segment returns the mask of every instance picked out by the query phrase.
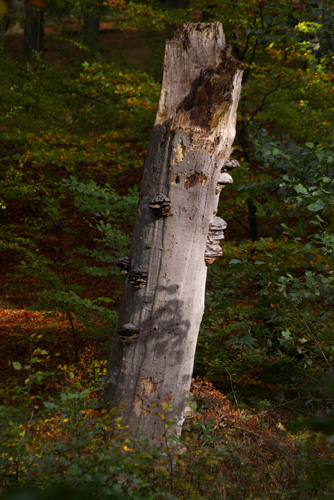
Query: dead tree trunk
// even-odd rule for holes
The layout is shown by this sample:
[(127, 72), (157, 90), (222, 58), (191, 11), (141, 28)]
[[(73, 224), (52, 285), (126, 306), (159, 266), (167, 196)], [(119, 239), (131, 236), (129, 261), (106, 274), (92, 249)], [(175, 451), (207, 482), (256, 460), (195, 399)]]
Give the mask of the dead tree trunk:
[(229, 159), (235, 134), (236, 114), (240, 91), (242, 74), (239, 62), (232, 58), (226, 44), (221, 24), (180, 24), (172, 41), (168, 41), (165, 49), (164, 70), (160, 101), (150, 143), (142, 181), (139, 205), (129, 256), (117, 263), (128, 272), (119, 314), (119, 319), (110, 357), (105, 393), (106, 401), (112, 408), (123, 402), (123, 417), (131, 431), (140, 426), (140, 432), (147, 435), (153, 445), (161, 444), (164, 433), (164, 421), (160, 415), (174, 419), (174, 433), (180, 435), (187, 394), (190, 388), (197, 337), (203, 313), (207, 265), (222, 253), (218, 241), (222, 238), (226, 223), (216, 215), (220, 191), (224, 185), (233, 182), (228, 172), (238, 163)]

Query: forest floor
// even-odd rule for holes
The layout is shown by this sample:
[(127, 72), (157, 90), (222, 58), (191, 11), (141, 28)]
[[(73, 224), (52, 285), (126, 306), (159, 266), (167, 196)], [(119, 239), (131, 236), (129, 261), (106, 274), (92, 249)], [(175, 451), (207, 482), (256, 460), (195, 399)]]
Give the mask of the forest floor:
[[(307, 454), (304, 441), (294, 434), (287, 431), (293, 412), (286, 404), (258, 413), (240, 408), (236, 399), (233, 403), (209, 382), (196, 378), (193, 382), (191, 391), (197, 408), (184, 424), (185, 443), (192, 447), (197, 440), (201, 448), (216, 446), (223, 447), (224, 451), (223, 457), (216, 461), (216, 473), (225, 478), (222, 488), (228, 483), (232, 495), (221, 498), (235, 498), (236, 490), (243, 491), (245, 496), (239, 497), (247, 499), (305, 498), (299, 496), (298, 487), (302, 490), (314, 473), (313, 469), (322, 471), (332, 456), (329, 442), (319, 435), (310, 435), (308, 445), (312, 451), (309, 460), (311, 465), (305, 469), (302, 465)], [(84, 387), (89, 376), (92, 364), (101, 363), (105, 366), (108, 355), (108, 347), (105, 343), (92, 338), (84, 338), (84, 328), (75, 320), (74, 325), (76, 332), (76, 347), (80, 353), (79, 360), (75, 362), (73, 336), (68, 319), (64, 315), (53, 313), (14, 308), (3, 305), (0, 311), (0, 337), (1, 341), (0, 362), (1, 369), (0, 374), (3, 403), (8, 403), (18, 387), (26, 384), (26, 376), (31, 377), (31, 368), (27, 368), (35, 356), (41, 357), (34, 366), (40, 374), (43, 370), (52, 374), (45, 377), (30, 393), (30, 398), (46, 400), (53, 397), (67, 385), (73, 382), (69, 379), (79, 380)], [(208, 462), (204, 461), (199, 467), (209, 470)], [(189, 467), (193, 467), (191, 452), (188, 457), (190, 461)], [(54, 431), (52, 426), (48, 432), (52, 435)], [(200, 498), (212, 498), (205, 495)]]

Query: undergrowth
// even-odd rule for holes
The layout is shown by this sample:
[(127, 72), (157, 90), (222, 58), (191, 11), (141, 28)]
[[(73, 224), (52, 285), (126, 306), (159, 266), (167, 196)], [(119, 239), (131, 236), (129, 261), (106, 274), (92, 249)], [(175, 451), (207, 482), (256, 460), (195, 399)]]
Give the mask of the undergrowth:
[(106, 362), (96, 359), (96, 349), (87, 348), (76, 365), (60, 365), (50, 370), (49, 362), (50, 354), (38, 346), (42, 338), (35, 338), (35, 347), (26, 363), (13, 362), (14, 369), (25, 374), (23, 385), (14, 384), (2, 392), (7, 404), (0, 407), (1, 419), (1, 467), (0, 480), (3, 493), (2, 498), (15, 499), (19, 493), (30, 494), (27, 498), (38, 499), (42, 491), (45, 499), (60, 494), (73, 498), (82, 494), (94, 499), (106, 498), (149, 499), (266, 499), (331, 499), (334, 491), (331, 460), (332, 454), (330, 444), (323, 436), (307, 433), (292, 435), (279, 420), (272, 420), (233, 407), (229, 400), (207, 382), (197, 379), (192, 383), (193, 405), (196, 409), (187, 420), (180, 440), (171, 437), (168, 420), (165, 425), (166, 443), (162, 449), (151, 449), (142, 434), (130, 435), (122, 422), (121, 408), (108, 411), (101, 406), (102, 377), (105, 373)]

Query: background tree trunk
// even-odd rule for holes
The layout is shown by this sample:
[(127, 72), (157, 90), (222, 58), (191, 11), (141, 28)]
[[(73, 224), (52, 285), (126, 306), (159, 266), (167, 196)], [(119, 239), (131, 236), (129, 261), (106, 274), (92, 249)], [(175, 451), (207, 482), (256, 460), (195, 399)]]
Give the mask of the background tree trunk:
[(1, 54), (4, 50), (4, 40), (6, 28), (5, 26), (4, 17), (2, 16), (0, 16), (0, 52)]
[(93, 52), (97, 52), (99, 48), (99, 23), (100, 23), (98, 15), (98, 6), (96, 0), (92, 0), (86, 3), (84, 15), (84, 28), (83, 26), (84, 44)]
[(24, 31), (24, 48), (23, 50), (25, 59), (27, 60), (31, 71), (35, 71), (36, 64), (38, 64), (38, 57), (43, 57), (44, 24), (44, 11), (45, 3), (44, 1), (36, 2), (30, 0), (26, 2), (25, 30)]
[(221, 187), (233, 181), (227, 171), (238, 163), (229, 159), (235, 134), (236, 111), (240, 93), (242, 73), (239, 62), (232, 58), (226, 45), (221, 23), (180, 25), (172, 41), (166, 42), (163, 79), (159, 105), (150, 143), (143, 176), (138, 211), (130, 251), (130, 259), (122, 259), (119, 265), (128, 269), (115, 337), (113, 342), (107, 377), (105, 397), (111, 408), (123, 402), (123, 419), (133, 431), (139, 426), (142, 433), (146, 434), (153, 445), (161, 444), (164, 433), (164, 421), (160, 415), (174, 419), (173, 432), (180, 435), (187, 395), (190, 388), (197, 337), (204, 309), (206, 266), (222, 253), (217, 241), (223, 238), (224, 221), (216, 216)]

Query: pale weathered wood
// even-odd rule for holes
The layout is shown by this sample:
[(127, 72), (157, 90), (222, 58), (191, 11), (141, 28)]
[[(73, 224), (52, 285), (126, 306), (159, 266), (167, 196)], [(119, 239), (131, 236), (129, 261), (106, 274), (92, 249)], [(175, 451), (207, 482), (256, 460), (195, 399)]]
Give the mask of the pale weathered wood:
[(197, 337), (203, 313), (207, 264), (222, 254), (218, 241), (222, 238), (226, 223), (216, 216), (219, 195), (222, 188), (233, 180), (227, 172), (236, 166), (236, 162), (229, 159), (235, 134), (236, 112), (240, 93), (242, 73), (238, 62), (232, 57), (226, 45), (221, 24), (187, 24), (180, 25), (173, 39), (166, 43), (163, 80), (159, 105), (150, 143), (143, 176), (137, 216), (130, 251), (130, 262), (125, 260), (118, 264), (123, 270), (129, 268), (119, 313), (119, 319), (110, 357), (106, 386), (106, 399), (111, 408), (123, 403), (123, 416), (131, 431), (139, 427), (155, 446), (161, 444), (165, 425), (159, 414), (164, 401), (169, 401), (174, 408), (167, 417), (175, 419), (174, 432), (180, 434), (185, 406), (185, 399), (190, 388)]

